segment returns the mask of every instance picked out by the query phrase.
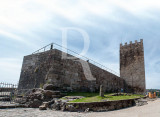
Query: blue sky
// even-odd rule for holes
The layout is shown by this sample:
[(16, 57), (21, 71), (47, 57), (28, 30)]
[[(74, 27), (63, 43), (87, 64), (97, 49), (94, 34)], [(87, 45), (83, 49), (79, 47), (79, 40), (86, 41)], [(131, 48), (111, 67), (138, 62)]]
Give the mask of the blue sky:
[[(119, 72), (119, 44), (136, 40), (144, 39), (145, 56), (145, 60), (146, 78), (147, 88), (160, 88), (160, 46), (159, 48), (160, 41), (159, 36), (160, 38), (160, 2), (157, 0), (111, 0), (77, 0), (79, 1), (71, 0), (67, 0), (63, 1), (57, 0), (14, 0), (7, 0), (3, 1), (0, 1), (0, 48), (1, 52), (0, 57), (0, 82), (17, 83), (19, 79), (21, 67), (22, 66), (23, 56), (30, 54), (34, 51), (52, 42), (56, 43), (61, 44), (62, 40), (62, 33), (61, 28), (68, 27), (73, 27), (80, 28), (86, 31), (90, 38), (90, 46), (88, 52), (84, 55), (108, 67), (109, 68)], [(68, 32), (68, 48), (73, 50), (79, 52), (83, 49), (83, 42), (82, 35), (78, 32), (72, 30)]]

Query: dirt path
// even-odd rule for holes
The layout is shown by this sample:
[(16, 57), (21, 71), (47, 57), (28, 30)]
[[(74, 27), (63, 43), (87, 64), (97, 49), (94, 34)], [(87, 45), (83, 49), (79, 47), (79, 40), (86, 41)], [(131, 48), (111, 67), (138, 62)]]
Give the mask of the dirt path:
[(138, 107), (133, 107), (125, 109), (117, 110), (118, 111), (101, 112), (82, 113), (72, 112), (68, 112), (54, 111), (50, 110), (44, 111), (40, 111), (37, 109), (26, 109), (22, 108), (16, 109), (1, 109), (0, 112), (0, 117), (160, 117), (160, 99), (159, 99), (155, 101), (150, 101), (149, 100), (148, 105), (146, 105)]

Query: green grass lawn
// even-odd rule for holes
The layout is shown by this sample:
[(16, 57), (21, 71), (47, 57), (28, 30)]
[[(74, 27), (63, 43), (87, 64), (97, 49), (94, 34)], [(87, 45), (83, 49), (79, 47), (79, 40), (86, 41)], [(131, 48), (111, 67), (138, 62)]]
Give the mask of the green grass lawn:
[(115, 96), (111, 96), (111, 93), (106, 93), (104, 97), (100, 97), (99, 94), (100, 93), (85, 93), (80, 92), (76, 93), (68, 93), (67, 97), (68, 96), (83, 96), (86, 98), (78, 99), (71, 101), (69, 102), (99, 102), (106, 101), (119, 100), (132, 99), (136, 98), (145, 97), (143, 95), (139, 95), (135, 94), (131, 95), (123, 95)]
[[(84, 92), (71, 92), (67, 93), (67, 96), (80, 96), (89, 97), (98, 96), (99, 94), (100, 93), (96, 93)], [(106, 93), (104, 94), (108, 94), (110, 93)]]

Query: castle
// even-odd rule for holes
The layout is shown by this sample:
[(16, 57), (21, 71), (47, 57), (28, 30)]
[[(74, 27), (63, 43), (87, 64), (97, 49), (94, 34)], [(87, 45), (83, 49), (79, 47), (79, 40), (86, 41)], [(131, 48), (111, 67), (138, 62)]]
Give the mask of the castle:
[[(119, 76), (104, 69), (92, 63), (88, 60), (87, 61), (76, 57), (64, 52), (57, 49), (53, 49), (53, 45), (51, 43), (51, 49), (47, 51), (37, 53), (26, 56), (24, 56), (22, 68), (19, 83), (18, 90), (28, 90), (34, 88), (38, 88), (42, 85), (46, 83), (52, 83), (56, 89), (63, 91), (73, 91), (94, 92), (99, 91), (100, 84), (104, 86), (104, 92), (117, 92), (124, 88), (124, 92), (143, 94), (145, 93), (145, 77), (144, 60), (143, 39), (139, 42), (131, 43), (127, 45), (127, 42), (124, 46), (120, 43), (120, 78)], [(72, 57), (75, 59), (64, 59), (63, 56), (64, 54), (70, 57)]]

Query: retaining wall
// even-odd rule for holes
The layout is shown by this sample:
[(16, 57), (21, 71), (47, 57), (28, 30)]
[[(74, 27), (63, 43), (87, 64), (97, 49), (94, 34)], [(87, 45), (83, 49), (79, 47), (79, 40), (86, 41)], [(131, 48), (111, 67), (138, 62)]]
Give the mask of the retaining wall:
[(135, 99), (129, 99), (127, 100), (121, 100), (115, 101), (99, 102), (83, 103), (69, 103), (71, 102), (66, 103), (66, 111), (70, 111), (75, 112), (80, 111), (84, 112), (82, 111), (86, 111), (86, 109), (89, 109), (89, 111), (109, 111), (125, 108), (130, 107), (135, 105)]

